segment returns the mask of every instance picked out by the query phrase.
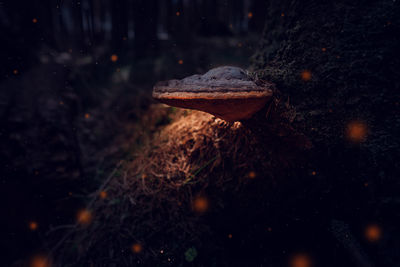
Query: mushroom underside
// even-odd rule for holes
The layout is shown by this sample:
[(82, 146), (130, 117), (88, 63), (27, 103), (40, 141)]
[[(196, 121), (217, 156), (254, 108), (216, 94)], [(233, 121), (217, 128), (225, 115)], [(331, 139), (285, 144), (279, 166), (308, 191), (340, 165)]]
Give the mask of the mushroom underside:
[(263, 97), (250, 97), (242, 99), (243, 98), (221, 98), (217, 99), (201, 98), (170, 98), (158, 98), (159, 101), (168, 105), (182, 108), (193, 109), (202, 111), (207, 112), (217, 117), (225, 120), (231, 122), (243, 120), (251, 118), (253, 114), (262, 109), (266, 104), (270, 98), (270, 96), (265, 96)]

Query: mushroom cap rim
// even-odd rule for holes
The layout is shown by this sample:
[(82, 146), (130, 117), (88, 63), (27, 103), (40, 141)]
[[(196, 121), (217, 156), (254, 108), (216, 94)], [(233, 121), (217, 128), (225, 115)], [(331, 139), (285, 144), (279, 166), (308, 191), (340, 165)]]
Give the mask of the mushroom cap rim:
[(256, 98), (260, 98), (269, 97), (273, 95), (273, 91), (269, 89), (259, 90), (253, 90), (251, 91), (236, 91), (214, 92), (207, 91), (199, 92), (159, 92), (153, 91), (153, 97), (156, 99), (180, 99), (184, 100), (193, 99), (203, 99), (207, 100), (220, 99), (241, 99)]

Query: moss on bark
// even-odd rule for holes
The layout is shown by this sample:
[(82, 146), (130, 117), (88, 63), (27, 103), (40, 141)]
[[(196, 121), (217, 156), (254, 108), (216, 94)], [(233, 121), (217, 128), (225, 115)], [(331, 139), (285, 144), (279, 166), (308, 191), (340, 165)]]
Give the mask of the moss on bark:
[[(363, 158), (368, 158), (366, 166), (370, 169), (372, 163), (375, 170), (373, 175), (379, 173), (392, 176), (398, 168), (400, 119), (399, 114), (399, 96), (400, 58), (396, 56), (400, 41), (399, 20), (400, 5), (394, 1), (280, 1), (270, 0), (268, 8), (268, 17), (259, 51), (253, 56), (253, 66), (259, 78), (275, 82), (284, 100), (292, 105), (296, 114), (291, 125), (306, 135), (316, 147), (316, 153), (325, 155), (337, 150), (336, 158), (340, 158), (339, 154), (356, 149), (345, 138), (346, 127), (350, 121), (360, 121), (366, 123), (368, 130), (368, 137), (357, 149), (362, 150)], [(336, 163), (340, 164), (343, 160), (352, 161), (348, 157), (343, 157)], [(306, 74), (312, 74), (309, 80)], [(303, 71), (310, 71), (303, 76)]]

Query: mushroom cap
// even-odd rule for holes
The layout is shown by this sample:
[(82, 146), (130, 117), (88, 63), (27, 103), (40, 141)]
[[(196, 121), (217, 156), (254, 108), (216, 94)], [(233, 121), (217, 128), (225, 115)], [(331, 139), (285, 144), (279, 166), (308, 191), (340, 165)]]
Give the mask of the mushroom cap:
[(237, 67), (227, 66), (210, 69), (208, 72), (202, 75), (193, 75), (180, 80), (172, 80), (160, 82), (155, 85), (153, 89), (153, 97), (163, 103), (173, 106), (204, 111), (212, 114), (215, 116), (231, 122), (250, 118), (255, 113), (264, 107), (273, 94), (273, 85), (266, 83), (262, 86), (258, 86), (247, 74), (243, 69)]

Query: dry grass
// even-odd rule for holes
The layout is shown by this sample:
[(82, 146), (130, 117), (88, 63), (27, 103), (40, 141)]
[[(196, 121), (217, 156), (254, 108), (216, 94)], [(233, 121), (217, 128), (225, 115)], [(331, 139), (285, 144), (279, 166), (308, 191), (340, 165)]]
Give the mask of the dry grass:
[[(94, 266), (116, 264), (115, 266), (131, 266), (137, 263), (143, 263), (147, 266), (155, 266), (173, 262), (175, 267), (186, 262), (185, 252), (192, 247), (203, 248), (207, 241), (207, 250), (218, 251), (218, 242), (207, 220), (215, 214), (223, 210), (231, 196), (243, 194), (248, 183), (253, 183), (256, 176), (262, 176), (265, 184), (273, 182), (272, 174), (265, 170), (272, 169), (270, 157), (272, 150), (267, 153), (260, 148), (256, 139), (249, 130), (239, 123), (229, 123), (202, 112), (168, 108), (164, 106), (158, 105), (152, 107), (143, 120), (145, 127), (152, 130), (153, 134), (150, 138), (143, 138), (144, 144), (135, 154), (132, 161), (123, 162), (105, 182), (94, 195), (88, 207), (94, 220), (88, 225), (76, 225), (53, 251), (52, 256), (58, 262), (76, 264), (94, 264)], [(172, 121), (165, 126), (155, 127), (161, 121)], [(141, 249), (138, 253), (138, 243)]]

